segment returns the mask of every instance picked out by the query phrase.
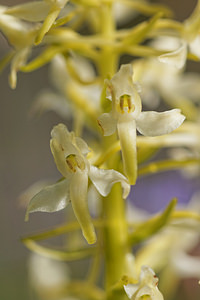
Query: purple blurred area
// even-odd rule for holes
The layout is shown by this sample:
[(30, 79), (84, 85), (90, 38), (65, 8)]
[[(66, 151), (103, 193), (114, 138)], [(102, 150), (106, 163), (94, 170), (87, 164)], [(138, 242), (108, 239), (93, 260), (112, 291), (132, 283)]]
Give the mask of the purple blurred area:
[(190, 201), (193, 195), (199, 191), (200, 191), (200, 182), (199, 177), (194, 179), (194, 178), (189, 179), (182, 174), (181, 172), (177, 171), (168, 171), (156, 174), (152, 174), (149, 176), (142, 176), (138, 178), (136, 185), (132, 187), (130, 198), (133, 204), (139, 208), (146, 210), (151, 213), (156, 213), (162, 210), (169, 203), (172, 198), (176, 197), (180, 206), (187, 205)]

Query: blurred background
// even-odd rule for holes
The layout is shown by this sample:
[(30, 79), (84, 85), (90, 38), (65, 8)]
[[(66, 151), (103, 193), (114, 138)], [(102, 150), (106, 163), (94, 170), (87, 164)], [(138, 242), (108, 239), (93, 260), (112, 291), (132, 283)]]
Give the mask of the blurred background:
[[(20, 204), (19, 197), (22, 192), (33, 183), (41, 179), (57, 180), (59, 176), (52, 157), (49, 146), (50, 132), (53, 126), (60, 122), (66, 122), (52, 112), (48, 112), (40, 117), (31, 117), (30, 112), (31, 106), (39, 91), (49, 87), (48, 70), (48, 65), (34, 72), (29, 74), (18, 73), (18, 81), (16, 90), (11, 90), (8, 84), (8, 80), (9, 66), (0, 76), (1, 105), (0, 112), (0, 209), (0, 229), (1, 233), (0, 256), (0, 299), (5, 300), (32, 299), (30, 294), (27, 277), (27, 259), (30, 253), (21, 242), (21, 237), (39, 230), (51, 227), (62, 222), (62, 213), (48, 214), (39, 213), (31, 215), (29, 222), (24, 223), (25, 208)], [(157, 175), (140, 179), (134, 192), (136, 201), (135, 204), (141, 207), (141, 199), (145, 199), (145, 192), (153, 199), (151, 205), (148, 206), (149, 211), (154, 212), (165, 206), (173, 196), (178, 197), (180, 202), (187, 203), (194, 192), (199, 186), (195, 180), (186, 181), (179, 173), (174, 171), (170, 173), (166, 173), (161, 176)], [(167, 3), (175, 11), (175, 15), (178, 20), (183, 20), (189, 15), (197, 1), (178, 0), (158, 1), (159, 2)], [(0, 34), (0, 58), (8, 51), (9, 47), (4, 37)], [(182, 290), (182, 299), (191, 299), (190, 295), (191, 281), (188, 290), (186, 284)], [(9, 6), (21, 3), (26, 1), (2, 0), (0, 4)], [(200, 63), (190, 63), (187, 67), (200, 73)], [(159, 183), (160, 189), (151, 189), (155, 182)], [(196, 300), (200, 298), (200, 293), (198, 290), (196, 296), (192, 300)], [(164, 200), (160, 202), (161, 197)]]

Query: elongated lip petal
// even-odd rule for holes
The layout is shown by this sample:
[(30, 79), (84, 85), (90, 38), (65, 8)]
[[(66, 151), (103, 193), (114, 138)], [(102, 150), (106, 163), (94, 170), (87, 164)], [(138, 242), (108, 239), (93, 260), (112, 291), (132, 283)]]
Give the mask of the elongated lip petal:
[(27, 208), (25, 220), (27, 221), (28, 219), (29, 213), (40, 211), (43, 212), (55, 212), (63, 209), (67, 206), (70, 201), (69, 194), (69, 181), (66, 179), (55, 184), (48, 186), (44, 188), (31, 199)]
[(124, 171), (128, 179), (130, 184), (134, 185), (136, 181), (137, 177), (137, 158), (136, 137), (136, 124), (135, 120), (125, 115), (122, 115), (119, 119), (117, 126), (120, 143), (121, 147), (123, 164)]
[(74, 213), (81, 227), (83, 235), (89, 244), (94, 244), (96, 241), (96, 235), (93, 223), (92, 222), (88, 207), (87, 199), (88, 183), (88, 174), (86, 170), (82, 171), (77, 169), (76, 173), (72, 176), (70, 183), (70, 197)]
[(147, 136), (156, 136), (168, 134), (177, 128), (182, 124), (185, 119), (185, 116), (180, 113), (182, 112), (178, 109), (174, 109), (167, 111), (159, 113), (159, 112), (150, 111), (146, 112), (141, 112), (141, 113), (137, 119), (136, 122), (137, 129), (142, 135)]
[(123, 190), (123, 198), (127, 198), (128, 195), (130, 191), (130, 186), (126, 177), (120, 173), (114, 170), (108, 170), (100, 169), (96, 167), (92, 166), (90, 166), (89, 176), (94, 185), (100, 194), (105, 197), (109, 194), (112, 187), (114, 183), (120, 182), (122, 186)]

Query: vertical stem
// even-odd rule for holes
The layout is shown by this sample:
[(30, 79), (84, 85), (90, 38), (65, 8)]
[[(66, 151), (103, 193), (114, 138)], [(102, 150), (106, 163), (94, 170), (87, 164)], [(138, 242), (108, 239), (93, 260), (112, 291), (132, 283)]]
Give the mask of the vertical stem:
[[(118, 281), (124, 275), (125, 269), (125, 256), (127, 252), (127, 227), (125, 219), (125, 212), (124, 201), (122, 198), (122, 193), (120, 184), (115, 184), (112, 189), (111, 193), (103, 200), (103, 206), (104, 216), (106, 219), (107, 226), (104, 233), (105, 248), (106, 276), (106, 287), (107, 289)], [(115, 297), (116, 300), (116, 294)]]
[[(114, 53), (112, 47), (108, 46), (104, 46), (102, 50), (101, 51), (100, 58), (98, 64), (98, 66), (99, 72), (103, 80), (109, 75), (111, 76), (115, 73), (116, 73), (118, 65), (118, 54)], [(104, 38), (104, 39), (108, 39), (110, 42), (113, 38), (113, 34), (115, 30), (115, 22), (112, 15), (112, 4), (106, 4), (101, 7), (100, 15), (99, 15), (101, 22), (101, 26), (100, 30)]]
[[(107, 225), (104, 231), (104, 240), (105, 262), (105, 283), (107, 294), (107, 300), (122, 300), (127, 298), (125, 293), (117, 293), (113, 294), (109, 292), (110, 287), (120, 280), (125, 271), (125, 259), (127, 251), (127, 225), (125, 217), (125, 204), (122, 195), (122, 190), (121, 185), (117, 182), (113, 187), (109, 195), (103, 199), (103, 215), (106, 220)], [(117, 72), (119, 55), (114, 53), (112, 47), (108, 46), (104, 46), (101, 51), (97, 67), (103, 81), (108, 75), (112, 76)], [(113, 34), (115, 30), (115, 23), (112, 14), (112, 4), (106, 4), (101, 7), (101, 11), (99, 16), (101, 19), (101, 33), (105, 39), (112, 40), (114, 35)], [(108, 164), (108, 168), (113, 169), (117, 169), (119, 160), (119, 154), (115, 154), (109, 162)], [(106, 148), (114, 142), (116, 141), (116, 136), (113, 135), (112, 137), (104, 138), (103, 145)]]

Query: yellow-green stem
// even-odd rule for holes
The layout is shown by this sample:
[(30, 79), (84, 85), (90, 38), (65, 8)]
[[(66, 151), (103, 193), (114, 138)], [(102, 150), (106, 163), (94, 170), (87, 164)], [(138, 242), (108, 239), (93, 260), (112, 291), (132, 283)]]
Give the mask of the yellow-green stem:
[[(106, 282), (105, 282), (107, 290), (119, 280), (124, 275), (125, 269), (125, 257), (128, 250), (127, 247), (127, 225), (125, 219), (125, 204), (122, 198), (122, 193), (120, 184), (115, 184), (112, 189), (111, 193), (103, 200), (103, 204), (104, 218), (106, 218), (108, 224), (105, 228), (104, 232), (105, 254)], [(116, 300), (116, 294), (115, 297)]]
[[(118, 282), (124, 274), (125, 270), (125, 262), (128, 242), (127, 233), (127, 226), (125, 218), (125, 203), (122, 197), (122, 192), (121, 185), (117, 182), (113, 187), (109, 195), (103, 199), (103, 216), (106, 221), (107, 226), (105, 226), (104, 233), (105, 269), (106, 300), (120, 300), (127, 299), (125, 292), (113, 294), (110, 290), (112, 286)], [(118, 66), (119, 54), (113, 53), (112, 48), (108, 45), (102, 47), (97, 65), (100, 76), (103, 80), (108, 76), (112, 76), (116, 73)], [(112, 13), (112, 6), (108, 4), (101, 7), (101, 13), (99, 17), (101, 18), (101, 26), (100, 30), (103, 38), (112, 41), (115, 34), (115, 25)], [(108, 161), (108, 169), (117, 169), (119, 157), (117, 153)], [(104, 150), (108, 149), (112, 144), (116, 142), (116, 136), (111, 137), (108, 139), (104, 137), (103, 144)], [(109, 101), (106, 98), (105, 101)]]

